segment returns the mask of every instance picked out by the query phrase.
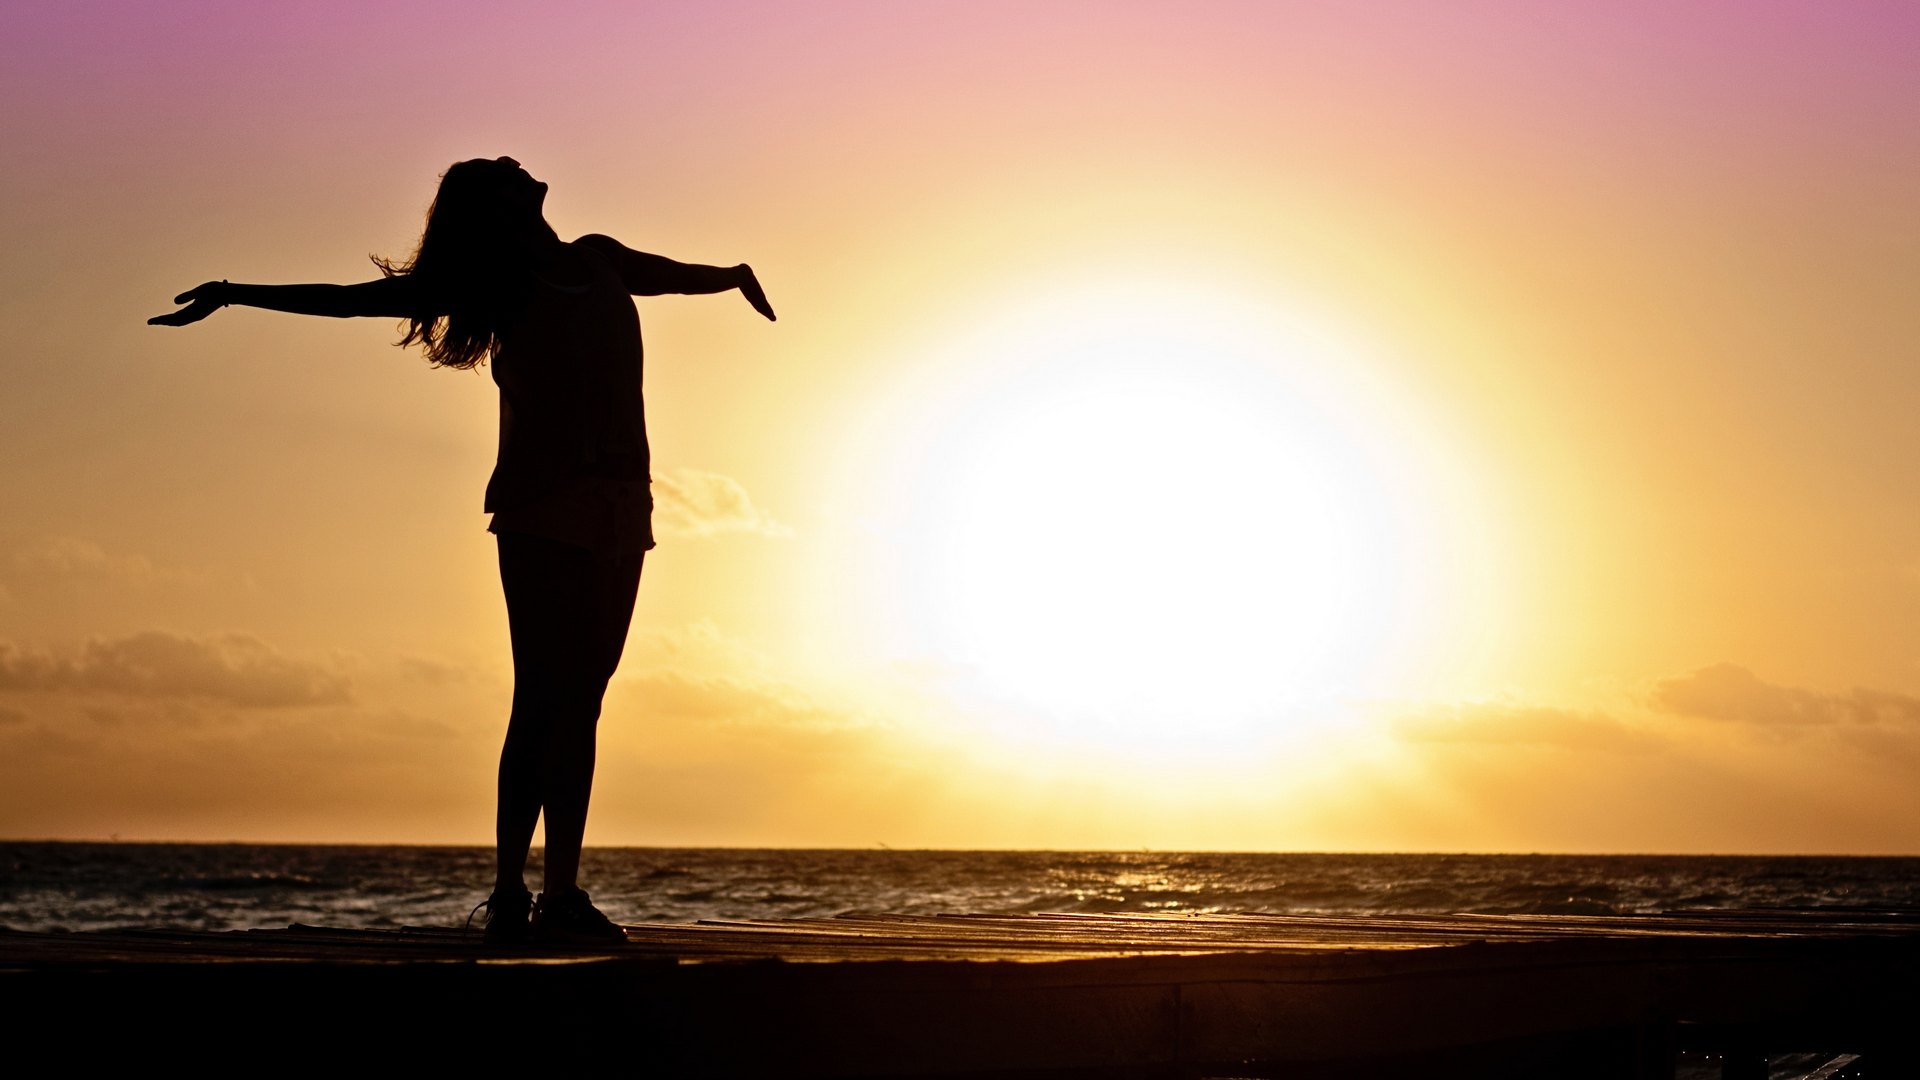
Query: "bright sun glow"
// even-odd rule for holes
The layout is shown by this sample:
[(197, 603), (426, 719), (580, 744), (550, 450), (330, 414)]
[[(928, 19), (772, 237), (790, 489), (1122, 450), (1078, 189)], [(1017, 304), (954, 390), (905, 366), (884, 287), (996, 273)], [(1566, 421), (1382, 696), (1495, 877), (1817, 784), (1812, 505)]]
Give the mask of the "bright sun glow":
[(1110, 746), (1245, 742), (1251, 736), (1306, 724), (1323, 703), (1355, 693), (1385, 648), (1406, 589), (1405, 530), (1374, 459), (1334, 407), (1312, 367), (1330, 362), (1323, 344), (1223, 321), (1218, 306), (1153, 307), (1111, 300), (1050, 305), (1046, 319), (986, 345), (996, 359), (974, 363), (966, 386), (943, 388), (902, 477), (901, 531), (893, 596), (913, 646), (964, 673), (981, 693), (1024, 717), (1042, 717), (1058, 736)]

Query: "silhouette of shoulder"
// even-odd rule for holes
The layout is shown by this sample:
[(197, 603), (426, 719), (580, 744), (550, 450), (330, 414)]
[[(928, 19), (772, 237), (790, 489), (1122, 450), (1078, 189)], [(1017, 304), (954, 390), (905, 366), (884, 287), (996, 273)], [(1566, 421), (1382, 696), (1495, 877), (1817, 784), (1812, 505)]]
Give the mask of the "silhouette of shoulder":
[(630, 293), (637, 295), (659, 295), (681, 292), (686, 266), (666, 257), (633, 250), (612, 237), (601, 234), (589, 234), (576, 239), (575, 245), (599, 254), (613, 266)]

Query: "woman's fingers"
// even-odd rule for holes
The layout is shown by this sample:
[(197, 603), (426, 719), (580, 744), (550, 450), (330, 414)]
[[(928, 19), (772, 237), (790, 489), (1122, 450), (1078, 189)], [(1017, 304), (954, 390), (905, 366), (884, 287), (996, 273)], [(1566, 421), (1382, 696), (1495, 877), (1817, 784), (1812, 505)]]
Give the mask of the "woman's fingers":
[(146, 321), (150, 325), (183, 326), (203, 319), (223, 305), (217, 298), (219, 289), (224, 282), (207, 282), (175, 296), (173, 303), (185, 305), (181, 310), (153, 317)]
[(771, 321), (778, 320), (762, 288), (756, 278), (749, 269), (741, 286), (742, 293), (755, 310)]
[(184, 326), (205, 318), (219, 308), (218, 304), (205, 300), (196, 300), (178, 311), (153, 317), (146, 321), (150, 325), (173, 326)]

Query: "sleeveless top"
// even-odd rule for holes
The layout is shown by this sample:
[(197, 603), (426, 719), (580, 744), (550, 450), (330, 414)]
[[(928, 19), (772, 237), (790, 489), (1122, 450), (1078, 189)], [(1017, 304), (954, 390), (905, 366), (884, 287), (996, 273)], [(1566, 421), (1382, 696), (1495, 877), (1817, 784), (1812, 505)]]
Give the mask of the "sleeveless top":
[(601, 253), (574, 243), (588, 277), (582, 285), (560, 285), (535, 278), (521, 312), (504, 328), (491, 371), (500, 392), (500, 438), (497, 462), (487, 486), (484, 508), (493, 514), (489, 531), (528, 533), (601, 552), (632, 553), (652, 549), (649, 459), (642, 391), (643, 351), (637, 310), (618, 272)]

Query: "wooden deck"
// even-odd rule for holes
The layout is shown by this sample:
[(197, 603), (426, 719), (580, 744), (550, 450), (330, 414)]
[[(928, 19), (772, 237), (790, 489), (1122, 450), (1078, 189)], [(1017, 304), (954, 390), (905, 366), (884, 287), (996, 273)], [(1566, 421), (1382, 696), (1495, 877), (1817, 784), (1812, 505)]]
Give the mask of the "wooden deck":
[(1670, 1077), (1678, 1049), (1725, 1051), (1734, 1077), (1768, 1051), (1851, 1051), (1863, 1076), (1920, 1078), (1920, 918), (1908, 913), (1818, 910), (1605, 917), (1456, 915), (1379, 917), (1075, 915), (921, 917), (866, 915), (810, 920), (632, 926), (629, 947), (614, 954), (485, 949), (474, 932), (448, 929), (349, 930), (308, 927), (228, 933), (160, 931), (66, 934), (0, 933), (0, 1006), (12, 1031), (65, 1041), (79, 1061), (123, 1065), (167, 1059), (364, 1067), (535, 1067), (551, 1059), (639, 1076), (1316, 1077)]

